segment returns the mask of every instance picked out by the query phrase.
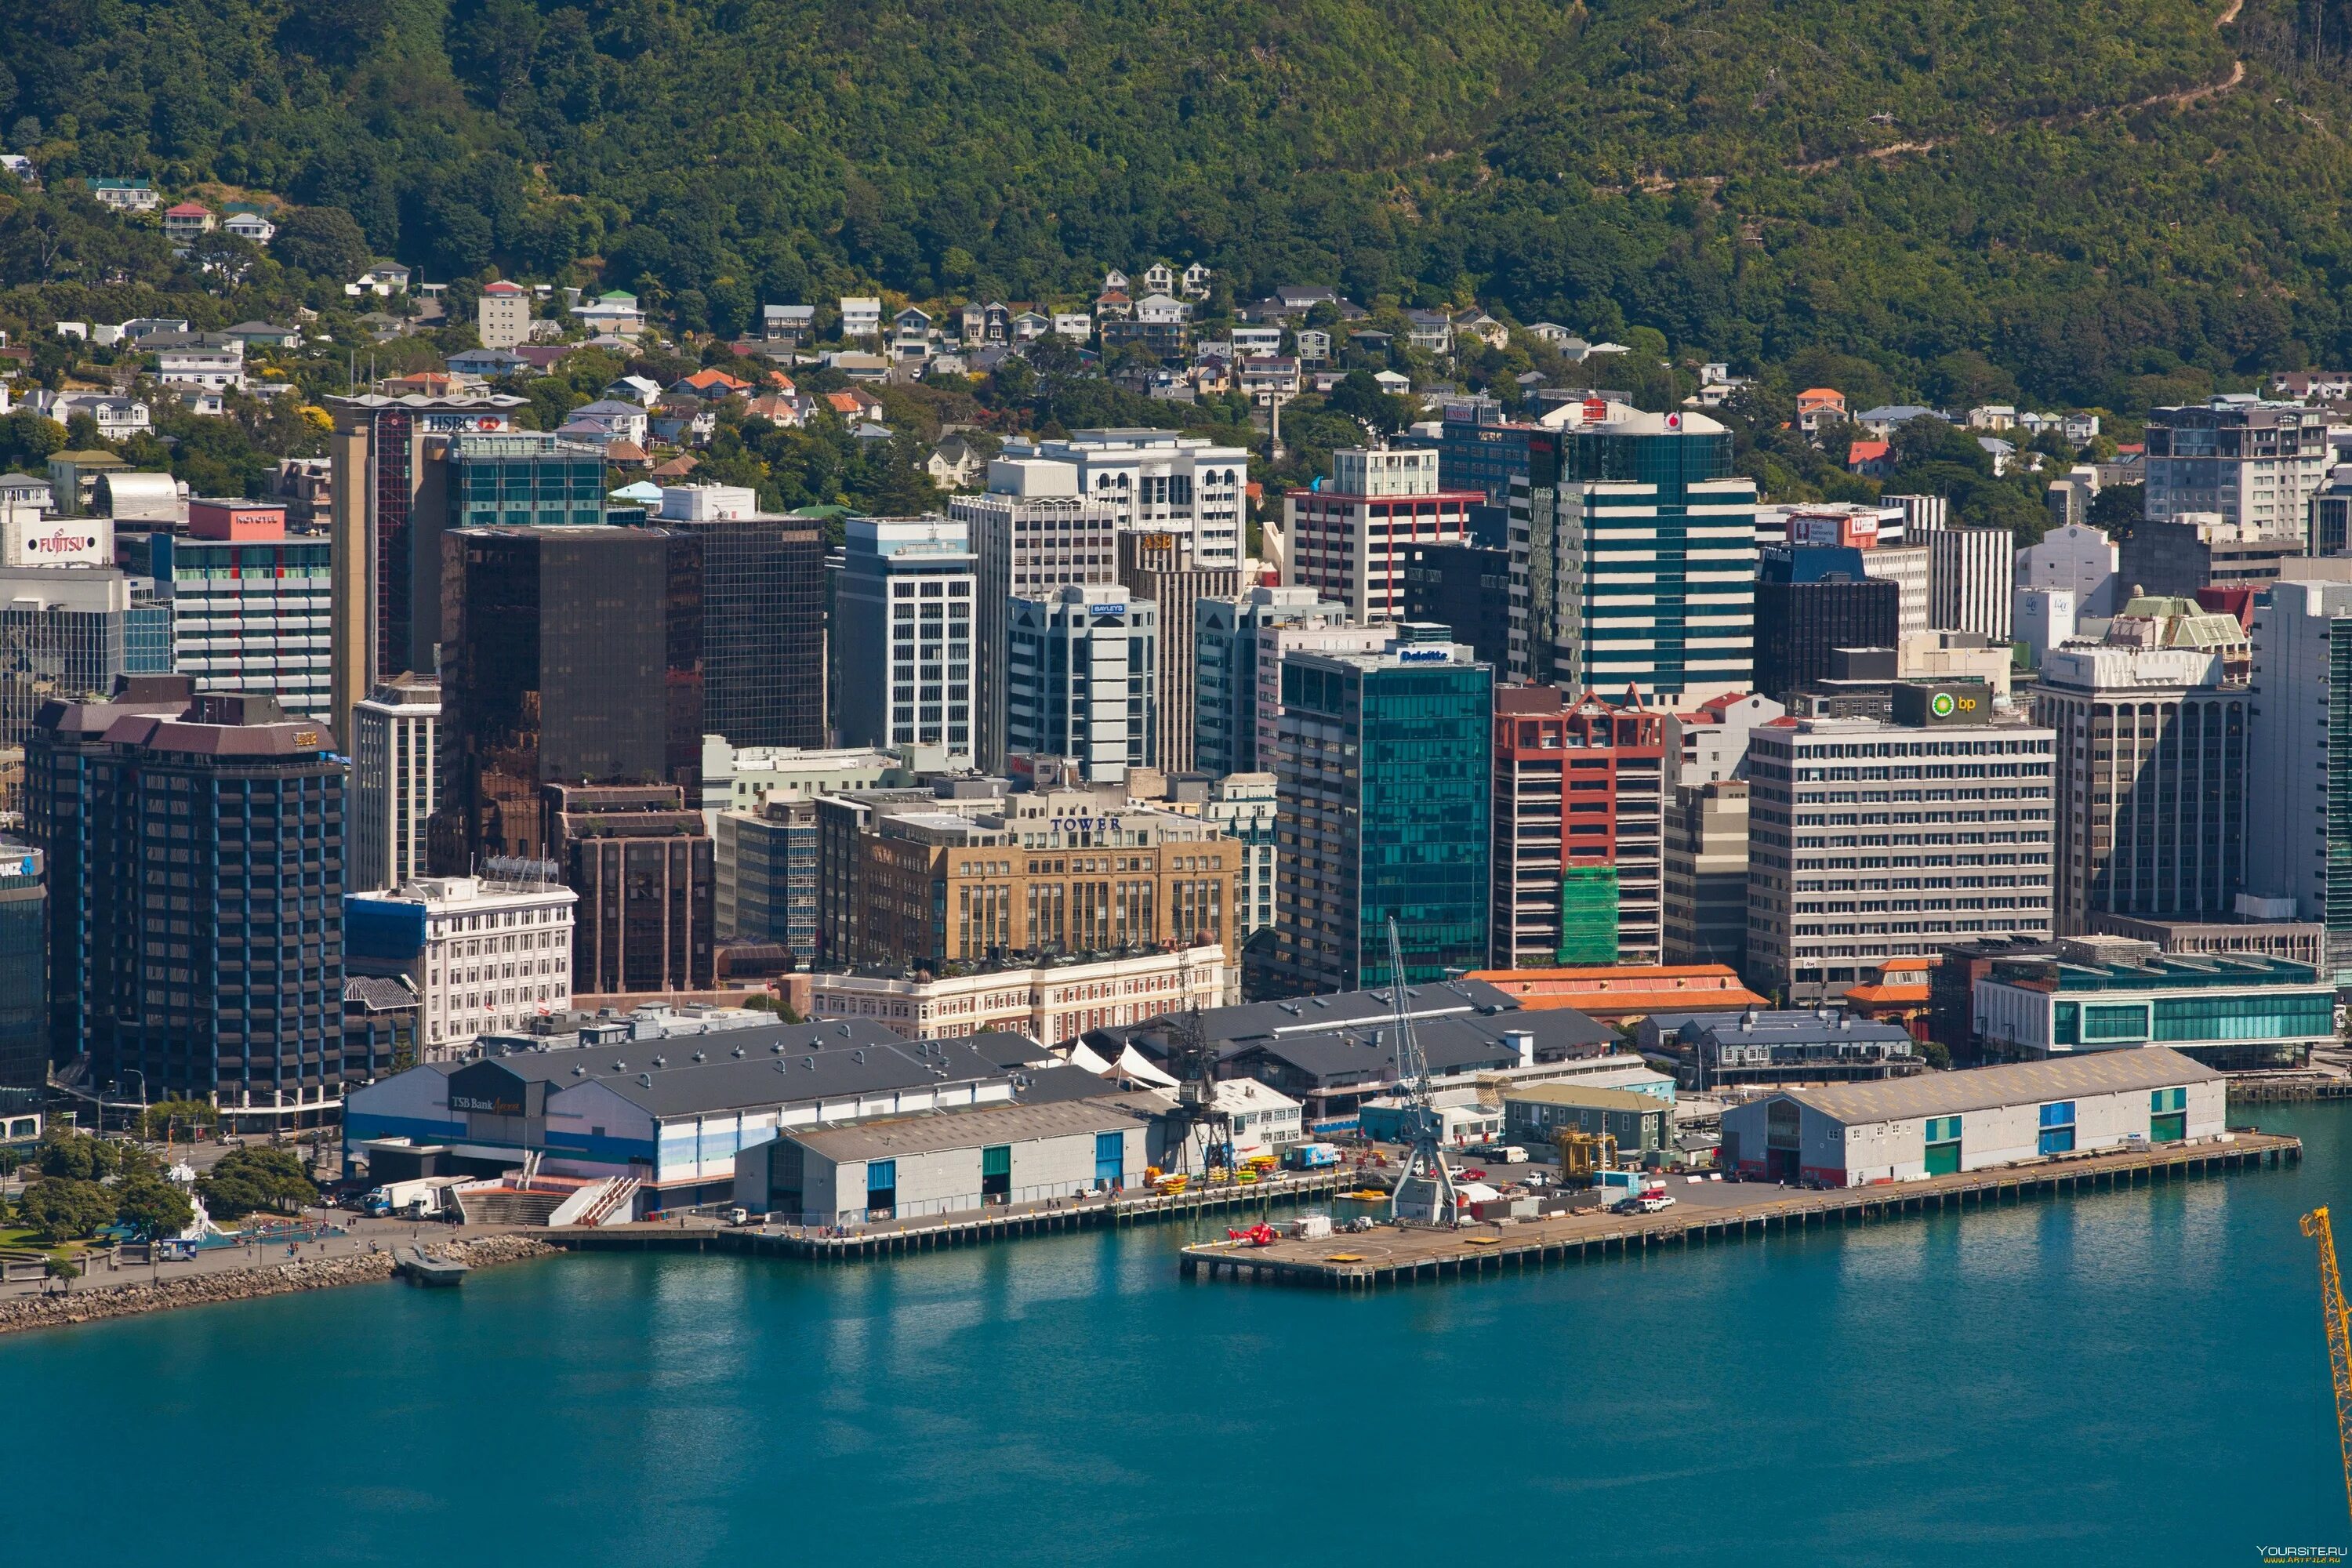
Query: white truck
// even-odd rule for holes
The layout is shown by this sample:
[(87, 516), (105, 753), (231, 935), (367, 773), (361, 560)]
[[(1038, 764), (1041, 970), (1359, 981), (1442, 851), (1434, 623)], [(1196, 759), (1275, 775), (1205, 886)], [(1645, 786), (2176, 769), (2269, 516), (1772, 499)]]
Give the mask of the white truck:
[(434, 1217), (449, 1211), (454, 1205), (449, 1192), (463, 1178), (439, 1176), (418, 1178), (388, 1184), (371, 1190), (363, 1201), (364, 1211), (373, 1215), (408, 1218)]

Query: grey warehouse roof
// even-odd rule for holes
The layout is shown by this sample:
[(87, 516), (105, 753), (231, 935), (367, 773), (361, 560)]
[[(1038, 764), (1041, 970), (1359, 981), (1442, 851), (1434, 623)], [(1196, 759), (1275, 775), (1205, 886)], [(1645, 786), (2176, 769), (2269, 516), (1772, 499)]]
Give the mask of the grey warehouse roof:
[(2063, 1100), (2070, 1097), (2139, 1091), (2223, 1079), (2226, 1076), (2166, 1047), (2119, 1049), (1947, 1073), (1929, 1073), (1909, 1078), (1783, 1091), (1790, 1098), (1844, 1123), (1901, 1121)]
[(845, 1128), (809, 1131), (787, 1131), (782, 1136), (836, 1163), (914, 1156), (954, 1150), (1126, 1130), (1144, 1123), (1167, 1108), (1165, 1100), (1151, 1094), (1137, 1093), (1052, 1103), (889, 1118)]
[(470, 1061), (432, 1063), (419, 1069), (450, 1074), (488, 1061), (527, 1080), (546, 1082), (551, 1094), (590, 1081), (598, 1082), (659, 1119), (909, 1089), (934, 1084), (1003, 1080), (1007, 1073), (993, 1061), (961, 1041), (906, 1041), (875, 1022), (856, 1020), (730, 1030), (710, 1035), (512, 1054)]
[[(1496, 1016), (1416, 1018), (1413, 1031), (1433, 1073), (1441, 1075), (1518, 1063), (1517, 1048), (1501, 1038), (1506, 1029), (1531, 1034), (1539, 1058), (1549, 1051), (1564, 1049), (1570, 1058), (1599, 1054), (1618, 1039), (1611, 1029), (1571, 1009), (1559, 1008)], [(1380, 1079), (1392, 1079), (1397, 1071), (1394, 1029), (1383, 1016), (1354, 1027), (1252, 1041), (1227, 1055), (1256, 1053), (1282, 1061), (1318, 1080), (1370, 1073)]]

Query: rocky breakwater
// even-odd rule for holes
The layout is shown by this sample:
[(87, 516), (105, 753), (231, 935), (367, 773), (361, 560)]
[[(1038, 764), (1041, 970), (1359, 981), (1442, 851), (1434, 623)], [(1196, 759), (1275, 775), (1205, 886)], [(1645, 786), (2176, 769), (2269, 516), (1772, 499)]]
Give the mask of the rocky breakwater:
[[(292, 1292), (392, 1279), (394, 1261), (389, 1250), (188, 1274), (157, 1282), (95, 1286), (72, 1292), (0, 1300), (0, 1334), (119, 1318), (176, 1308), (241, 1300)], [(500, 1234), (444, 1244), (432, 1249), (475, 1269), (536, 1258), (559, 1256), (562, 1250), (526, 1234)]]

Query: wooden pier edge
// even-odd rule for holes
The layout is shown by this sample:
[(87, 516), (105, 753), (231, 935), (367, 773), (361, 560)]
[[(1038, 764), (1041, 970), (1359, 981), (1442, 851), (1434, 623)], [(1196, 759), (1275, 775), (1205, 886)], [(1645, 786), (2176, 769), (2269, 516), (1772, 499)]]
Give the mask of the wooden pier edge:
[[(1525, 1226), (1528, 1239), (1515, 1240), (1516, 1226), (1470, 1233), (1431, 1230), (1402, 1233), (1427, 1243), (1407, 1256), (1336, 1262), (1328, 1254), (1370, 1249), (1370, 1243), (1347, 1237), (1258, 1247), (1215, 1242), (1187, 1247), (1180, 1257), (1179, 1277), (1273, 1284), (1349, 1292), (1447, 1279), (1475, 1279), (1690, 1245), (1738, 1240), (1832, 1225), (1868, 1224), (1927, 1214), (2011, 1205), (2037, 1198), (2159, 1184), (2300, 1163), (2300, 1138), (2241, 1131), (2231, 1143), (2210, 1143), (1997, 1170), (1793, 1196), (1751, 1210), (1679, 1209), (1637, 1220), (1627, 1218), (1605, 1229), (1546, 1234), (1542, 1220)], [(1381, 1237), (1392, 1247), (1401, 1233), (1384, 1231)]]
[(837, 1237), (767, 1232), (757, 1229), (640, 1224), (594, 1228), (571, 1227), (542, 1229), (534, 1234), (551, 1245), (572, 1251), (714, 1251), (828, 1262), (851, 1262), (982, 1245), (1027, 1237), (1157, 1223), (1175, 1217), (1256, 1212), (1350, 1190), (1360, 1178), (1352, 1173), (1328, 1171), (1279, 1177), (1252, 1184), (1222, 1185), (1174, 1194), (1141, 1194), (1113, 1201), (1007, 1215), (969, 1213), (948, 1216), (939, 1224)]

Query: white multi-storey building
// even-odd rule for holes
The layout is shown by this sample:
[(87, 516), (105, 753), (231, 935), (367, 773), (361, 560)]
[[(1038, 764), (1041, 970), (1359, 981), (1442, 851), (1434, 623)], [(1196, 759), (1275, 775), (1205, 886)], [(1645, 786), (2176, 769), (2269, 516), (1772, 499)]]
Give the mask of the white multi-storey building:
[(1205, 945), (1135, 956), (1067, 964), (992, 968), (949, 977), (896, 979), (876, 974), (819, 973), (813, 976), (812, 1014), (818, 1019), (868, 1019), (908, 1039), (953, 1037), (994, 1031), (1017, 1032), (1048, 1045), (1073, 1039), (1090, 1029), (1140, 1023), (1156, 1016), (1227, 1005), (1234, 983), (1233, 967), (1221, 945)]
[(1194, 568), (1240, 567), (1243, 558), (1248, 451), (1172, 431), (1147, 429), (1091, 429), (1076, 431), (1067, 438), (1008, 442), (1003, 457), (1040, 458), (1071, 465), (1077, 472), (1079, 493), (1118, 510), (1122, 529), (1190, 537)]
[(509, 881), (467, 877), (416, 879), (393, 891), (369, 893), (349, 900), (353, 918), (422, 921), (424, 941), (415, 979), (420, 994), (419, 1048), (424, 1059), (443, 1059), (460, 1051), (482, 1034), (522, 1029), (537, 1017), (567, 1012), (572, 1004), (573, 929), (578, 894), (556, 880)]
[(1216, 781), (1202, 808), (1202, 816), (1244, 846), (1241, 871), (1235, 889), (1236, 928), (1241, 941), (1274, 924), (1278, 865), (1277, 849), (1278, 788), (1276, 776), (1269, 772), (1234, 773)]
[(1157, 765), (1159, 605), (1116, 584), (1096, 584), (1063, 587), (1038, 598), (1016, 597), (1009, 603), (1006, 647), (1006, 752), (1075, 758), (1088, 783), (1119, 783), (1130, 769)]
[(843, 574), (836, 601), (842, 679), (840, 738), (851, 745), (887, 748), (907, 745), (944, 748), (949, 766), (970, 766), (975, 754), (974, 677), (976, 574), (964, 523), (945, 519), (853, 519), (848, 521)]
[(998, 458), (990, 463), (986, 493), (957, 497), (950, 502), (950, 517), (966, 527), (979, 584), (976, 644), (979, 764), (992, 770), (1001, 767), (1005, 752), (1006, 716), (1004, 675), (1007, 605), (1015, 597), (1044, 600), (1064, 586), (1117, 581), (1119, 508), (1082, 494), (1076, 465), (1050, 459)]
[(1954, 685), (1897, 689), (1897, 714), (1927, 722), (1786, 718), (1756, 729), (1749, 736), (1748, 977), (1760, 988), (1782, 988), (1793, 1005), (1809, 1005), (1837, 994), (1890, 959), (1932, 957), (1943, 943), (2006, 935), (2045, 940), (2052, 932), (2053, 730), (2017, 723), (1965, 722), (1960, 700), (1988, 701), (1982, 687)]
[(821, 750), (783, 747), (736, 747), (720, 735), (704, 734), (702, 751), (702, 808), (715, 836), (718, 814), (730, 810), (755, 812), (767, 803), (813, 799), (819, 795), (884, 787), (911, 780), (907, 759), (895, 752), (860, 749)]
[(1322, 489), (1292, 491), (1286, 499), (1286, 584), (1308, 587), (1348, 608), (1353, 619), (1363, 624), (1394, 622), (1404, 616), (1405, 570), (1419, 548), (1465, 544), (1468, 541), (1470, 509), (1486, 501), (1484, 490), (1443, 490), (1439, 484), (1439, 453), (1434, 447), (1342, 449), (1333, 453), (1331, 482)]
[(404, 673), (378, 688), (370, 698), (353, 706), (352, 721), (352, 768), (347, 821), (346, 888), (362, 891), (400, 887), (418, 880), (428, 869), (427, 825), (437, 805), (438, 731), (442, 712), (440, 686), (436, 678)]
[(2016, 553), (2013, 534), (2006, 528), (1936, 528), (1921, 535), (1929, 548), (1929, 618), (1931, 629), (1960, 630), (1981, 634), (1990, 644), (2007, 645), (2011, 639), (2013, 576)]
[[(1325, 602), (1310, 588), (1258, 586), (1233, 598), (1202, 598), (1195, 603), (1194, 767), (1212, 775), (1261, 771), (1258, 713), (1262, 689), (1278, 679), (1278, 656), (1261, 668), (1259, 641), (1275, 627), (1345, 626), (1349, 619), (1345, 607)], [(1378, 642), (1364, 641), (1353, 646), (1378, 647)]]

